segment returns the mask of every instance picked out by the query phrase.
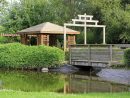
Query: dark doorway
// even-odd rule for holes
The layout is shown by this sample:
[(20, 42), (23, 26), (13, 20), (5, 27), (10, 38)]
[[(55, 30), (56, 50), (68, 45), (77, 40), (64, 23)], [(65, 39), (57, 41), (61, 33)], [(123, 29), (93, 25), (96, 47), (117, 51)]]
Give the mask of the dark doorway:
[(50, 35), (49, 38), (49, 45), (52, 46), (56, 46), (57, 44), (57, 36), (55, 35)]
[(30, 40), (30, 45), (37, 45), (37, 37), (31, 37)]

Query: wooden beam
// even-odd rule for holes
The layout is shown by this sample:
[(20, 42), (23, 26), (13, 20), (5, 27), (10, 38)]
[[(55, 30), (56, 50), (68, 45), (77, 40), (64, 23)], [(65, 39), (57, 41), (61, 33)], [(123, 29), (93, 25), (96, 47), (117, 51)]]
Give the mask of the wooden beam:
[(93, 16), (92, 15), (88, 15), (84, 14), (85, 15), (78, 15), (78, 17), (84, 17), (89, 18), (93, 18)]
[[(84, 27), (84, 24), (76, 24), (66, 23), (63, 25), (69, 26), (73, 26)], [(104, 25), (86, 25), (86, 27), (97, 27), (102, 28), (107, 26)]]
[(73, 22), (85, 22), (94, 23), (98, 23), (100, 21), (96, 20), (89, 20), (77, 19), (72, 19)]

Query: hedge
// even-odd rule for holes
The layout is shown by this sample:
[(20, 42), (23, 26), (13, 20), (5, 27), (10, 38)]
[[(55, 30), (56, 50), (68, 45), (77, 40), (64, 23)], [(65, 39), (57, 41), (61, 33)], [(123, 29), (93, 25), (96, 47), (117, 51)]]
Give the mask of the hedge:
[(125, 66), (126, 64), (129, 68), (130, 66), (130, 48), (128, 49), (126, 49), (124, 53), (124, 60)]
[(0, 36), (0, 44), (10, 43), (19, 42), (20, 42), (20, 38), (18, 37), (6, 37)]
[(17, 43), (10, 43), (12, 44), (8, 44), (0, 45), (0, 67), (11, 67), (16, 68), (31, 67), (35, 67), (33, 68), (40, 67), (44, 67), (57, 66), (61, 65), (64, 61), (65, 57), (64, 52), (62, 50), (55, 47), (43, 46), (45, 45), (37, 46), (28, 46)]

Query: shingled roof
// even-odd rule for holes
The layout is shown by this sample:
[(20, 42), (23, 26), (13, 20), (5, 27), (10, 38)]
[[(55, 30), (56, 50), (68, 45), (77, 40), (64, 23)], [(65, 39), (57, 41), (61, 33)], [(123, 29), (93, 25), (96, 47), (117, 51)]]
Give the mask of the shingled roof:
[[(47, 22), (34, 26), (30, 27), (17, 32), (19, 34), (32, 34), (41, 33), (54, 34), (64, 34), (63, 27), (64, 26), (59, 26), (59, 25), (48, 22)], [(81, 34), (79, 33), (81, 32), (77, 31), (67, 28), (66, 30), (67, 34)]]

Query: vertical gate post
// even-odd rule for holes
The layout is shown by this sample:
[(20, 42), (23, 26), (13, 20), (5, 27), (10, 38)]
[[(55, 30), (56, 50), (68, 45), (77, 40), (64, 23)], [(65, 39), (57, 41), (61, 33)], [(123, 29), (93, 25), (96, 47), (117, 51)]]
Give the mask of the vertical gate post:
[(88, 66), (92, 65), (91, 64), (91, 47), (92, 46), (88, 45)]
[(111, 65), (113, 56), (111, 55), (113, 55), (112, 51), (113, 53), (112, 48), (113, 48), (111, 44), (109, 47), (110, 55), (110, 67)]
[(106, 44), (106, 40), (105, 33), (105, 27), (103, 27), (103, 44)]

